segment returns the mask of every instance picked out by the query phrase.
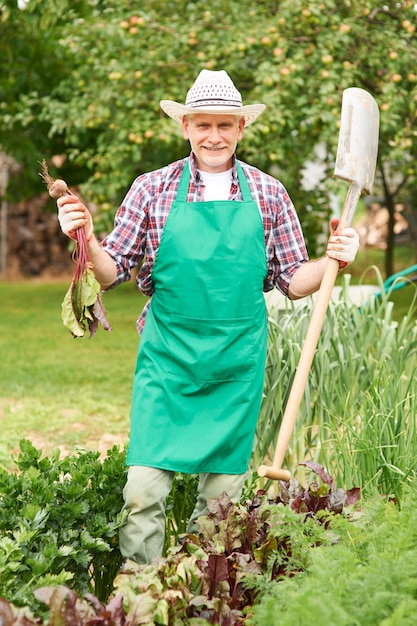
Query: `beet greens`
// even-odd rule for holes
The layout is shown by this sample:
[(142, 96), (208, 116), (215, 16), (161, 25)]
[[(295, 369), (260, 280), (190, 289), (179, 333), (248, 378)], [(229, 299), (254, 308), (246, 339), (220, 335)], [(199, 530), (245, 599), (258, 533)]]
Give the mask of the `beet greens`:
[(82, 337), (88, 329), (91, 338), (97, 330), (99, 323), (108, 331), (112, 330), (106, 318), (106, 312), (102, 301), (99, 284), (95, 277), (92, 264), (89, 257), (88, 246), (84, 228), (76, 230), (77, 242), (73, 257), (76, 262), (76, 268), (72, 282), (62, 304), (62, 321), (74, 337)]

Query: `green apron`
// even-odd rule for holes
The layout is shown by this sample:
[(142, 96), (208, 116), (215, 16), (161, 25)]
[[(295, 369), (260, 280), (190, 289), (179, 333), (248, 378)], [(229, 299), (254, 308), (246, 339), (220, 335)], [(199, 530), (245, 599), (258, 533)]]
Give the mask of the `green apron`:
[(253, 199), (242, 169), (238, 163), (238, 175), (243, 201), (186, 202), (190, 178), (189, 162), (186, 161), (176, 198), (172, 205), (163, 232), (152, 275), (155, 288), (140, 341), (133, 388), (130, 441), (127, 458), (127, 465), (140, 465), (187, 473), (209, 473), (240, 474), (247, 472), (262, 397), (267, 339), (267, 319), (263, 288), (267, 267), (263, 224), (257, 205)]

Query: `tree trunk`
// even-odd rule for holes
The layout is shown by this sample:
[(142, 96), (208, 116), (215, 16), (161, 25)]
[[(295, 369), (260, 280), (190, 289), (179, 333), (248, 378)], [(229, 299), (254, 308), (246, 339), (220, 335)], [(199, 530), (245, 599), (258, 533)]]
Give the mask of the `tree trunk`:
[(386, 208), (387, 208), (389, 217), (388, 221), (387, 244), (385, 260), (385, 265), (386, 279), (394, 273), (394, 236), (395, 214), (395, 195), (390, 190), (383, 166), (381, 163), (380, 170), (384, 192)]

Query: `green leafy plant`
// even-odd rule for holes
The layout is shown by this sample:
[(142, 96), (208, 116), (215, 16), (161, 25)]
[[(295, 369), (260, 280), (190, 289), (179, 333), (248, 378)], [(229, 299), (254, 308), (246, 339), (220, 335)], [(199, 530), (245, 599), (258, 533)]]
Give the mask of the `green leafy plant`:
[[(342, 512), (345, 505), (353, 503), (359, 496), (358, 491), (342, 493), (340, 489), (334, 491), (334, 482), (320, 465), (308, 464), (309, 468), (318, 475), (323, 483), (320, 487), (314, 480), (308, 488), (304, 488), (295, 481), (288, 485), (279, 483), (279, 495), (271, 495), (262, 490), (247, 504), (233, 504), (224, 493), (218, 500), (209, 502), (209, 514), (199, 519), (199, 536), (188, 535), (181, 544), (169, 548), (166, 556), (149, 565), (139, 565), (128, 561), (114, 583), (114, 593), (106, 606), (88, 591), (77, 590), (74, 584), (72, 590), (61, 582), (38, 579), (43, 586), (35, 591), (36, 599), (49, 607), (48, 626), (90, 626), (97, 625), (118, 626), (188, 624), (192, 625), (212, 623), (227, 625), (242, 624), (261, 592), (284, 577), (304, 570), (310, 561), (309, 553), (311, 549), (334, 541), (334, 536), (329, 531), (333, 518)], [(10, 593), (5, 602), (0, 603), (0, 616), (7, 626), (18, 623), (20, 612), (16, 611)], [(26, 617), (25, 625), (40, 624), (39, 618)], [(125, 615), (121, 615), (121, 597)]]
[(166, 525), (165, 534), (164, 553), (165, 555), (169, 547), (178, 543), (181, 537), (186, 533), (188, 521), (192, 513), (196, 503), (198, 487), (198, 475), (194, 474), (189, 474), (175, 473), (171, 491), (167, 499), (166, 510)]
[(98, 453), (80, 451), (76, 456), (60, 458), (59, 451), (49, 457), (41, 458), (41, 454), (28, 440), (22, 440), (16, 473), (0, 471), (0, 595), (20, 606), (35, 606), (32, 593), (35, 587), (45, 585), (66, 584), (80, 594), (94, 592), (100, 600), (105, 601), (112, 590), (113, 580), (121, 565), (121, 557), (118, 548), (118, 529), (125, 519), (122, 509), (122, 491), (125, 480), (125, 454), (114, 447), (102, 463)]

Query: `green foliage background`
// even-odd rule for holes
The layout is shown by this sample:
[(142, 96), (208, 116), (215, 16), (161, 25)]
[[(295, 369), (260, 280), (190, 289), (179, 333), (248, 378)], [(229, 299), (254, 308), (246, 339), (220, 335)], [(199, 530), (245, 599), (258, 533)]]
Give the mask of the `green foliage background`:
[[(375, 194), (393, 194), (397, 201), (415, 202), (417, 137), (416, 127), (417, 81), (416, 13), (413, 2), (397, 2), (314, 0), (232, 0), (225, 5), (224, 1), (149, 0), (133, 1), (91, 0), (68, 1), (30, 0), (22, 11), (15, 1), (7, 0), (0, 9), (0, 50), (3, 61), (0, 71), (0, 143), (5, 151), (25, 165), (24, 174), (10, 186), (10, 194), (32, 193), (42, 185), (37, 179), (37, 161), (62, 154), (66, 159), (58, 174), (72, 185), (80, 185), (87, 198), (101, 207), (102, 229), (109, 229), (115, 209), (136, 175), (164, 164), (187, 153), (188, 148), (174, 122), (162, 114), (158, 102), (165, 97), (184, 101), (186, 92), (201, 69), (227, 69), (247, 103), (262, 101), (269, 107), (256, 124), (248, 128), (239, 150), (240, 157), (280, 177), (298, 208), (311, 254), (317, 254), (318, 237), (330, 212), (329, 191), (344, 196), (347, 185), (330, 180), (336, 150), (342, 91), (351, 86), (363, 87), (374, 95), (381, 110), (381, 137), (378, 169), (381, 183)], [(303, 163), (322, 159), (323, 170), (310, 190), (302, 188)]]

